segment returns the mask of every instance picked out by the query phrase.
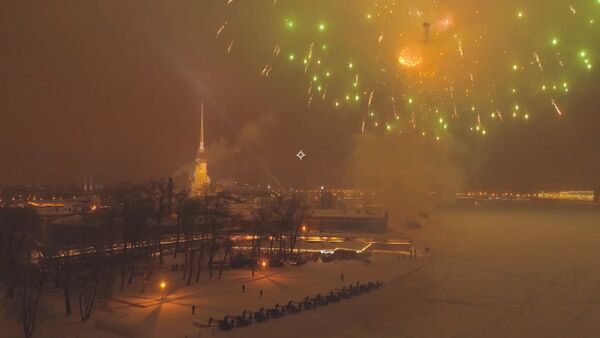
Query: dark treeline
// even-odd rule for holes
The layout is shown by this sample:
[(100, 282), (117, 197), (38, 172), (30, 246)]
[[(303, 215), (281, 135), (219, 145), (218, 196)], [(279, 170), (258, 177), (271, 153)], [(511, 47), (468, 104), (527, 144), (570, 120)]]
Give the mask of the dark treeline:
[[(0, 289), (3, 305), (22, 327), (25, 338), (32, 337), (39, 309), (45, 298), (58, 297), (63, 298), (65, 315), (70, 316), (74, 313), (83, 321), (90, 319), (97, 304), (105, 302), (115, 290), (125, 290), (136, 279), (141, 280), (139, 292), (144, 293), (156, 270), (161, 269), (166, 255), (183, 256), (182, 278), (188, 286), (198, 281), (205, 266), (210, 278), (221, 278), (224, 268), (241, 255), (246, 256), (253, 275), (264, 243), (268, 243), (270, 256), (282, 260), (293, 253), (307, 207), (302, 197), (291, 195), (283, 195), (266, 191), (255, 201), (251, 220), (241, 220), (230, 211), (229, 204), (235, 198), (226, 192), (210, 193), (191, 198), (186, 190), (175, 192), (167, 180), (161, 180), (143, 184), (124, 184), (113, 189), (100, 208), (84, 213), (79, 224), (70, 226), (49, 224), (30, 207), (0, 207)], [(232, 236), (241, 233), (252, 235), (250, 250), (235, 254)]]

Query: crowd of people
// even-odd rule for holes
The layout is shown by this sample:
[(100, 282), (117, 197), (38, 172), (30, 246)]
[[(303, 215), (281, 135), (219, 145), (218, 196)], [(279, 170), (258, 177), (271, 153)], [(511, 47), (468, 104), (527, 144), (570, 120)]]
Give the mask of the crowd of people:
[(256, 311), (248, 311), (244, 310), (240, 315), (230, 316), (232, 315), (226, 315), (215, 324), (212, 317), (209, 318), (208, 326), (210, 327), (216, 324), (220, 330), (227, 331), (231, 330), (235, 328), (244, 327), (252, 324), (283, 317), (283, 316), (298, 313), (304, 310), (315, 310), (319, 307), (326, 306), (344, 299), (348, 299), (379, 288), (384, 285), (381, 281), (362, 283), (358, 282), (335, 290), (331, 290), (324, 294), (319, 293), (312, 297), (306, 296), (302, 301), (296, 301), (290, 300), (287, 304), (283, 305), (277, 304), (271, 308), (266, 308), (262, 307)]

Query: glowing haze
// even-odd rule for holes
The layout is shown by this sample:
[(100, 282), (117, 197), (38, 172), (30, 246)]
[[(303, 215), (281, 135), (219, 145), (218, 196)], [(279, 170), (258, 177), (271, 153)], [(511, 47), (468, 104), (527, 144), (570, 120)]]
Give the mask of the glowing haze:
[[(0, 182), (70, 182), (94, 175), (99, 181), (138, 180), (167, 176), (190, 164), (198, 147), (200, 101), (205, 100), (207, 149), (211, 174), (216, 181), (229, 178), (290, 186), (348, 185), (361, 180), (348, 172), (366, 152), (359, 149), (377, 149), (401, 159), (407, 146), (416, 143), (428, 171), (449, 156), (461, 169), (467, 183), (479, 186), (514, 188), (589, 186), (600, 185), (599, 108), (594, 95), (599, 89), (597, 76), (600, 6), (598, 0), (558, 1), (428, 1), (358, 0), (318, 1), (266, 0), (146, 4), (142, 2), (87, 4), (76, 1), (4, 6), (0, 12), (0, 66), (3, 72), (0, 88)], [(383, 163), (382, 170), (393, 171), (394, 161), (370, 158), (373, 163)], [(294, 155), (301, 149), (309, 155), (300, 163)], [(427, 153), (439, 154), (431, 161)]]
[[(268, 78), (278, 71), (305, 82), (306, 106), (322, 106), (343, 110), (356, 115), (361, 124), (361, 132), (367, 129), (394, 132), (412, 131), (441, 141), (450, 133), (470, 132), (481, 137), (507, 123), (521, 123), (558, 118), (570, 112), (571, 96), (593, 77), (598, 33), (596, 18), (600, 9), (598, 1), (586, 0), (567, 3), (562, 1), (509, 1), (496, 4), (478, 1), (430, 1), (373, 0), (369, 1), (337, 1), (307, 3), (298, 1), (275, 1), (268, 7), (237, 1), (222, 3), (226, 10), (216, 34), (228, 54), (245, 40), (267, 45), (264, 51), (256, 50), (256, 44), (249, 53), (272, 54), (264, 59), (261, 75)], [(270, 44), (261, 32), (239, 34), (239, 30), (252, 30), (250, 17), (257, 17), (273, 23)]]

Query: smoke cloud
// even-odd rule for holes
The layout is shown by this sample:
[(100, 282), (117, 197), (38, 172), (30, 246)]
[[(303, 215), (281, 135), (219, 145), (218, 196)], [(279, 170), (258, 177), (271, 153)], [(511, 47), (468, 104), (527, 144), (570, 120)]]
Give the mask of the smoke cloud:
[(209, 163), (218, 165), (222, 162), (227, 160), (243, 151), (247, 151), (260, 146), (264, 144), (264, 135), (268, 135), (270, 130), (272, 130), (276, 125), (276, 119), (274, 115), (270, 113), (264, 113), (258, 117), (258, 118), (247, 123), (241, 128), (240, 132), (236, 134), (237, 138), (232, 141), (222, 137), (211, 143), (207, 150), (207, 159)]
[(460, 189), (463, 181), (463, 171), (459, 162), (460, 154), (455, 151), (460, 148), (455, 141), (445, 140), (443, 144), (437, 143), (415, 133), (409, 133), (397, 135), (378, 135), (367, 133), (357, 137), (357, 145), (350, 162), (350, 180), (359, 188), (378, 192), (384, 206), (390, 213), (391, 225), (404, 224), (408, 221), (415, 220), (419, 213), (428, 213), (436, 203), (454, 200), (455, 193)]

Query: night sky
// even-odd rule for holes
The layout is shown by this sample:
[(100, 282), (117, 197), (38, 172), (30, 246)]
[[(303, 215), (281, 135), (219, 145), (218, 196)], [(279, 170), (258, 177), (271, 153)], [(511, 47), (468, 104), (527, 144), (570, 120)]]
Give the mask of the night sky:
[[(295, 7), (284, 0), (273, 9), (271, 1), (235, 1), (228, 9), (224, 1), (182, 1), (172, 2), (120, 1), (2, 2), (0, 11), (0, 184), (25, 183), (74, 183), (92, 175), (98, 182), (141, 181), (179, 174), (192, 162), (198, 145), (201, 101), (205, 102), (206, 143), (209, 149), (209, 174), (213, 179), (292, 186), (352, 186), (348, 168), (361, 137), (363, 114), (321, 103), (307, 105), (307, 79), (301, 68), (283, 67), (278, 59), (268, 77), (260, 74), (273, 51), (273, 41), (281, 41), (282, 22)], [(471, 122), (462, 121), (438, 142), (431, 140), (431, 147), (442, 147), (452, 154), (454, 167), (460, 167), (465, 188), (520, 189), (592, 188), (600, 185), (600, 105), (597, 99), (600, 88), (597, 72), (569, 71), (571, 91), (561, 102), (563, 115), (559, 117), (546, 99), (541, 105), (532, 94), (520, 102), (529, 102), (531, 117), (526, 123), (489, 124), (487, 135), (474, 136), (466, 132)], [(497, 75), (511, 70), (493, 70), (503, 63), (491, 53), (480, 53), (476, 79), (500, 78), (494, 90), (479, 84), (472, 97), (486, 98), (510, 77)], [(562, 40), (571, 39), (593, 51), (598, 29), (587, 33), (568, 26), (558, 33)], [(567, 24), (583, 12), (600, 18), (600, 6), (589, 0), (575, 15), (567, 2), (554, 2)], [(323, 17), (345, 16), (365, 10), (352, 8), (356, 1), (332, 1), (323, 10)], [(498, 21), (481, 34), (493, 40), (512, 19), (499, 16)], [(300, 22), (319, 9), (318, 2), (305, 2), (295, 19)], [(413, 142), (409, 124), (390, 127), (404, 130), (396, 142)], [(356, 50), (368, 36), (357, 30), (354, 42), (344, 47)], [(465, 20), (476, 5), (455, 11), (455, 21)], [(423, 49), (451, 50), (433, 37)], [(525, 89), (533, 87), (533, 76), (527, 75), (514, 81)], [(287, 48), (306, 45), (303, 38), (283, 45), (282, 58), (288, 57)], [(415, 80), (407, 76), (399, 80), (405, 91), (416, 88)], [(367, 63), (369, 48), (354, 52), (356, 62)], [(432, 96), (442, 92), (438, 83), (421, 101), (433, 102)], [(537, 15), (548, 22), (561, 21), (548, 10)], [(378, 73), (368, 70), (364, 81), (377, 81)], [(525, 41), (513, 44), (530, 57)], [(309, 155), (302, 162), (294, 156), (300, 149)], [(342, 20), (330, 19), (329, 24), (350, 25)], [(384, 134), (371, 125), (365, 133)], [(223, 22), (228, 22), (221, 36), (216, 35)], [(344, 58), (341, 50), (333, 59), (335, 63)], [(540, 1), (531, 1), (530, 8), (539, 8)], [(452, 70), (445, 73), (456, 78), (458, 71)], [(482, 27), (461, 28), (461, 33)], [(518, 7), (510, 7), (509, 14), (517, 13)], [(545, 30), (539, 29), (529, 32), (534, 36)], [(448, 1), (447, 11), (453, 11), (452, 1)], [(410, 33), (421, 34), (420, 25)], [(428, 115), (422, 121), (438, 121)], [(429, 127), (427, 136), (437, 131)], [(509, 106), (513, 99), (502, 99)], [(538, 38), (546, 41), (552, 34)], [(403, 156), (391, 151), (389, 156)]]

